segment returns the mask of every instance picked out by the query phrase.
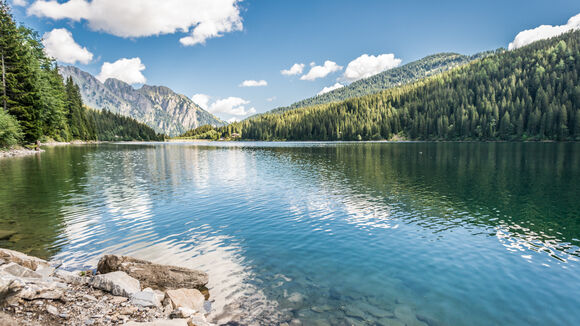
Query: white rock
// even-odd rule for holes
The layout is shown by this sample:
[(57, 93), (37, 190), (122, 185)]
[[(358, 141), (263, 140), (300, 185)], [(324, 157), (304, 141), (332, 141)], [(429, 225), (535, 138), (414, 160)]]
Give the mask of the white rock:
[(28, 300), (45, 299), (57, 300), (63, 298), (64, 292), (61, 284), (54, 282), (37, 282), (35, 283), (28, 283), (15, 295), (21, 298)]
[(116, 296), (122, 296), (129, 297), (133, 294), (140, 291), (140, 282), (130, 276), (124, 272), (117, 271), (119, 272), (115, 272), (99, 275), (93, 277), (89, 284), (94, 287), (111, 293)]
[(84, 277), (80, 276), (77, 272), (71, 272), (59, 269), (58, 269), (54, 272), (54, 276), (62, 280), (67, 283), (75, 285), (82, 285), (86, 284), (90, 281), (90, 277)]
[(197, 311), (192, 309), (181, 307), (179, 307), (170, 313), (170, 318), (188, 318), (196, 314), (198, 312)]
[(8, 274), (15, 277), (20, 278), (32, 278), (41, 279), (42, 275), (28, 268), (22, 266), (13, 262), (10, 262), (10, 263), (0, 266), (0, 273), (4, 274)]
[(125, 325), (130, 326), (188, 326), (188, 319), (172, 319), (170, 320), (157, 320), (150, 322), (130, 322), (125, 324)]
[(48, 313), (49, 313), (53, 315), (58, 316), (59, 314), (58, 310), (55, 306), (51, 305), (47, 305), (46, 309)]
[(0, 259), (9, 262), (13, 262), (30, 269), (35, 270), (42, 266), (49, 266), (48, 262), (39, 258), (29, 256), (19, 252), (7, 249), (0, 248)]
[(200, 312), (204, 310), (204, 306), (205, 298), (199, 290), (193, 289), (179, 289), (175, 290), (169, 290), (165, 292), (170, 301), (174, 309), (181, 307), (195, 310)]
[(146, 290), (134, 293), (131, 297), (130, 302), (135, 305), (145, 307), (159, 307), (161, 306), (161, 302), (156, 293), (152, 291), (154, 290), (144, 291)]

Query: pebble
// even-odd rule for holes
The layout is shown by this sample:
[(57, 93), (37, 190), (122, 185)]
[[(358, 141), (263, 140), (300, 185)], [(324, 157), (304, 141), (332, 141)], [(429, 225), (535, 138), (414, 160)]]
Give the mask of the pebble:
[(47, 312), (51, 314), (56, 316), (59, 315), (58, 309), (55, 306), (51, 305), (47, 305), (46, 308)]
[(98, 299), (97, 298), (93, 296), (88, 294), (84, 294), (82, 297), (85, 299), (89, 300), (90, 301), (98, 301)]

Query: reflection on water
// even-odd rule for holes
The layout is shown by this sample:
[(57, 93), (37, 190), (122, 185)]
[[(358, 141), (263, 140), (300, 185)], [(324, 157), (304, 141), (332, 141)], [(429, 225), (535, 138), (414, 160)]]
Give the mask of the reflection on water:
[(508, 143), (186, 143), (178, 144), (115, 144), (50, 148), (41, 156), (0, 160), (0, 246), (69, 262), (68, 268), (92, 267), (103, 253), (124, 254), (159, 262), (201, 269), (210, 273), (211, 317), (217, 322), (238, 321), (242, 323), (269, 325), (298, 318), (306, 325), (394, 324), (398, 321), (414, 325), (576, 324), (580, 321), (577, 294), (580, 289), (579, 258), (580, 248), (580, 144)]

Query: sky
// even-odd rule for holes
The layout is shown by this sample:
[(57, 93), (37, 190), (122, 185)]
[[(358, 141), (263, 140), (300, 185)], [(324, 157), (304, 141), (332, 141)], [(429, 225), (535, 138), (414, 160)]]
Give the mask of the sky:
[(46, 52), (62, 64), (72, 64), (104, 80), (113, 77), (123, 80), (138, 88), (143, 84), (166, 86), (193, 99), (199, 105), (223, 119), (231, 121), (279, 107), (346, 85), (351, 82), (413, 61), (434, 53), (447, 52), (470, 54), (500, 48), (512, 49), (567, 30), (580, 28), (580, 1), (576, 0), (493, 0), (483, 1), (297, 0), (64, 0), (11, 0), (15, 19), (38, 31), (45, 45)]

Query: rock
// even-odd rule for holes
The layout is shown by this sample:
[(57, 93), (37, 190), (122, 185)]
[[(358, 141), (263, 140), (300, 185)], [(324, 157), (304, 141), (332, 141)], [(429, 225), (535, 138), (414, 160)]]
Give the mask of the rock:
[(198, 312), (197, 311), (192, 309), (181, 307), (179, 307), (171, 312), (169, 316), (171, 319), (188, 318), (196, 314)]
[(392, 318), (394, 317), (394, 313), (383, 307), (378, 307), (374, 305), (368, 304), (363, 302), (363, 303), (356, 304), (362, 309), (362, 310), (378, 318)]
[(8, 278), (0, 276), (0, 304), (4, 303), (4, 301), (8, 300), (11, 296), (18, 292), (23, 288), (25, 284), (22, 281), (10, 278)]
[(157, 320), (150, 322), (134, 322), (134, 321), (124, 324), (127, 326), (188, 326), (188, 319), (173, 319), (171, 320)]
[(131, 297), (130, 302), (135, 305), (145, 307), (159, 307), (161, 306), (161, 302), (157, 294), (151, 290), (149, 291), (144, 290), (139, 292), (134, 293)]
[(292, 319), (289, 324), (291, 326), (301, 326), (302, 324), (302, 322), (298, 319)]
[(62, 299), (64, 295), (63, 286), (62, 284), (55, 282), (37, 282), (33, 283), (26, 283), (24, 287), (16, 294), (16, 296), (26, 300), (47, 299), (54, 300), (58, 300)]
[(428, 326), (424, 322), (420, 321), (416, 318), (416, 316), (411, 307), (404, 305), (400, 304), (395, 307), (395, 309), (394, 313), (397, 319), (398, 319), (408, 326)]
[(383, 318), (378, 321), (377, 324), (383, 326), (405, 326), (405, 324), (404, 323), (397, 319)]
[(21, 321), (3, 312), (0, 312), (0, 325), (3, 326), (18, 326), (22, 324)]
[(17, 233), (16, 231), (12, 230), (0, 230), (0, 240), (5, 240), (9, 239), (9, 238)]
[(346, 316), (347, 316), (364, 320), (366, 320), (368, 316), (366, 315), (364, 311), (363, 311), (358, 307), (354, 305), (347, 305), (343, 310)]
[(82, 298), (83, 298), (89, 301), (98, 301), (98, 299), (97, 298), (93, 296), (88, 294), (84, 294), (83, 296), (82, 294)]
[(94, 287), (111, 293), (116, 296), (122, 296), (129, 297), (133, 294), (140, 291), (140, 282), (136, 279), (130, 276), (126, 272), (119, 271), (106, 274), (98, 275), (92, 278), (89, 284)]
[(139, 308), (132, 306), (126, 306), (128, 307), (123, 307), (117, 312), (122, 315), (131, 315), (139, 310), (137, 309)]
[(59, 314), (58, 310), (55, 306), (51, 305), (47, 305), (46, 308), (47, 312), (55, 316), (58, 316)]
[(122, 271), (139, 280), (144, 287), (150, 287), (154, 289), (163, 290), (184, 288), (203, 289), (208, 282), (208, 275), (204, 272), (181, 267), (155, 264), (147, 261), (125, 256), (106, 255), (99, 260), (97, 271), (101, 273), (108, 273), (116, 271)]
[(22, 266), (13, 262), (10, 262), (10, 263), (0, 266), (0, 274), (8, 274), (14, 277), (21, 278), (35, 278), (39, 279), (42, 278), (42, 275), (28, 268)]
[(190, 325), (197, 326), (211, 326), (212, 324), (208, 322), (207, 321), (203, 316), (192, 316), (190, 319)]
[(40, 275), (42, 279), (47, 280), (54, 275), (56, 269), (55, 268), (51, 266), (46, 267), (44, 266), (40, 266), (35, 272)]
[(57, 269), (54, 274), (54, 276), (62, 280), (67, 283), (75, 285), (83, 285), (87, 284), (90, 280), (90, 278), (80, 276), (79, 273), (71, 272), (63, 270)]
[(29, 269), (33, 270), (33, 271), (42, 266), (47, 267), (49, 266), (48, 262), (39, 258), (29, 256), (19, 252), (7, 249), (0, 248), (0, 258), (8, 262), (13, 262), (18, 264)]
[(204, 306), (205, 298), (201, 292), (195, 289), (178, 289), (176, 290), (167, 290), (166, 294), (174, 309), (180, 308), (181, 307), (195, 310), (199, 312), (204, 312)]
[(297, 292), (294, 292), (289, 296), (287, 300), (292, 303), (300, 303), (302, 302), (304, 298), (303, 295)]
[(119, 296), (115, 296), (111, 298), (110, 301), (113, 304), (119, 304), (127, 301), (128, 299), (129, 298)]

